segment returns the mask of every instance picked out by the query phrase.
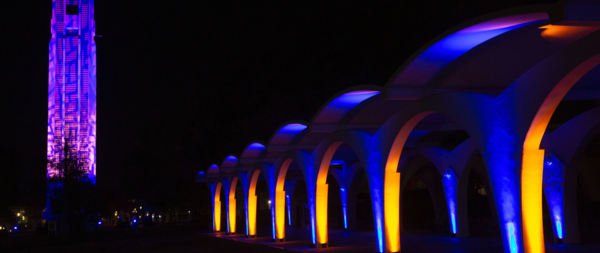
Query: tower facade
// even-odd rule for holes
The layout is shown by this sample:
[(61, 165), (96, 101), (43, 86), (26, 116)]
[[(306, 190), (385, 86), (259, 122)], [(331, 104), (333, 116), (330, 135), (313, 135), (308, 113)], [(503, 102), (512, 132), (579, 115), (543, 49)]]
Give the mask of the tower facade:
[[(51, 40), (49, 46), (48, 117), (47, 159), (60, 159), (63, 145), (68, 141), (68, 145), (77, 151), (79, 156), (87, 160), (90, 177), (95, 180), (96, 170), (96, 48), (95, 41), (94, 0), (52, 0)], [(48, 167), (47, 176), (49, 177), (58, 172)]]

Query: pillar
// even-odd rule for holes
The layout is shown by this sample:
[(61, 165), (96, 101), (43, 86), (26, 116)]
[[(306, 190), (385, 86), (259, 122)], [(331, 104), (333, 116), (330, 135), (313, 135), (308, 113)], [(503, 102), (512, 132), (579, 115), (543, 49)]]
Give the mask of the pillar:
[[(524, 252), (524, 242), (522, 222), (521, 201), (521, 168), (522, 148), (518, 141), (513, 137), (509, 136), (504, 130), (497, 126), (492, 127), (487, 149), (481, 153), (488, 172), (488, 176), (494, 200), (500, 227), (504, 251), (507, 253), (519, 253)], [(539, 189), (541, 192), (541, 184)]]
[(457, 192), (458, 178), (452, 169), (448, 168), (444, 174), (442, 180), (442, 182), (446, 199), (446, 203), (447, 207), (450, 224), (450, 229), (452, 234), (456, 236), (458, 232), (458, 223), (457, 218), (458, 220), (457, 207)]
[[(221, 182), (212, 182), (208, 184), (211, 191), (212, 206), (213, 216), (213, 231), (216, 232), (220, 232), (221, 230), (221, 206), (220, 195), (222, 184)], [(166, 219), (167, 223), (169, 220), (169, 216), (167, 213)]]
[(564, 178), (563, 171), (564, 167), (560, 161), (550, 154), (546, 156), (544, 164), (543, 189), (547, 202), (552, 222), (554, 239), (555, 243), (561, 243), (564, 238), (564, 229), (565, 225), (564, 212), (564, 208), (565, 204), (564, 199)]

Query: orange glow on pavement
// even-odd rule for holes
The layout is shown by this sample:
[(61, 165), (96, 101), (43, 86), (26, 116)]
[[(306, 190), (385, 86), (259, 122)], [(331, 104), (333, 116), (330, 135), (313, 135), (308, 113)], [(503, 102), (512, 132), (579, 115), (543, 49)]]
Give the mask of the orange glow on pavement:
[(546, 98), (535, 116), (525, 139), (523, 146), (522, 177), (522, 210), (524, 250), (527, 253), (545, 253), (543, 232), (542, 213), (542, 186), (543, 172), (544, 150), (539, 148), (548, 124), (555, 110), (564, 97), (577, 81), (593, 68), (600, 63), (600, 53), (585, 61), (563, 77)]
[(433, 113), (434, 112), (424, 112), (413, 117), (404, 125), (396, 137), (392, 146), (387, 162), (386, 162), (384, 186), (384, 222), (385, 230), (386, 252), (399, 252), (401, 248), (400, 241), (400, 211), (400, 180), (401, 174), (397, 172), (399, 160), (405, 143), (413, 128), (425, 117)]

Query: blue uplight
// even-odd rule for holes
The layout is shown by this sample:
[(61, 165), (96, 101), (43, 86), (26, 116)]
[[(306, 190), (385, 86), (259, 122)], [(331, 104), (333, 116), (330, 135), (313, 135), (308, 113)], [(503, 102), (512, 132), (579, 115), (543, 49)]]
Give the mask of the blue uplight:
[[(232, 232), (230, 230), (230, 225), (229, 218), (230, 220), (229, 213), (228, 211), (227, 216), (227, 229), (228, 233)], [(229, 203), (226, 204), (228, 204), (227, 206), (228, 208)]]
[(288, 219), (288, 223), (291, 227), (291, 220), (290, 205), (290, 196), (286, 194), (287, 202)]
[(103, 223), (100, 221), (98, 221), (98, 225), (101, 225)]
[(451, 221), (452, 229), (452, 233), (455, 234), (457, 233), (456, 224), (455, 215), (453, 214), (451, 214)]
[(512, 223), (507, 223), (507, 228), (509, 237), (510, 249), (511, 253), (518, 253), (518, 249), (516, 240), (515, 229), (514, 223), (510, 222)]
[(312, 234), (312, 240), (313, 244), (316, 244), (316, 239), (315, 232), (316, 228), (314, 218), (312, 216), (314, 215), (311, 215), (311, 222), (312, 228), (311, 226)]
[(377, 219), (377, 224), (378, 242), (379, 252), (383, 252), (383, 240), (382, 227), (381, 220), (379, 219)]
[(330, 165), (341, 165), (345, 162), (342, 160), (332, 160), (330, 163)]
[(563, 168), (564, 166), (553, 154), (545, 160), (543, 175), (543, 191), (544, 191), (551, 215), (555, 231), (555, 235), (557, 238), (562, 239), (564, 235), (563, 234), (562, 223), (564, 215), (564, 181)]
[(16, 227), (15, 225), (14, 230), (17, 230), (17, 226)]
[(137, 223), (137, 219), (135, 219), (134, 218), (133, 223)]
[(272, 225), (273, 239), (276, 239), (275, 224), (275, 218), (276, 217), (272, 216)]
[(346, 212), (347, 214), (346, 207), (343, 208), (344, 228), (347, 229), (348, 229), (347, 221), (347, 217)]
[(347, 222), (347, 197), (344, 186), (339, 189), (341, 190), (340, 194), (341, 198), (343, 215), (344, 223), (344, 228), (347, 229), (348, 229)]
[(449, 167), (446, 171), (442, 180), (443, 185), (449, 214), (451, 225), (451, 229), (453, 234), (457, 234), (456, 215), (457, 211), (456, 210), (457, 188), (458, 181), (456, 176), (454, 176), (454, 172)]
[(562, 230), (562, 226), (560, 221), (557, 221), (556, 224), (557, 230), (557, 234), (559, 239), (563, 239)]

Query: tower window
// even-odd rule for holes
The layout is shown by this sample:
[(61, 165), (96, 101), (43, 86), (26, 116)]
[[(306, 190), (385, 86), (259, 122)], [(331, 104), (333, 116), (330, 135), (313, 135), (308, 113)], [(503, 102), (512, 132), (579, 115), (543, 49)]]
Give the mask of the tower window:
[(66, 8), (66, 14), (69, 15), (78, 15), (79, 10), (78, 5), (67, 5)]

